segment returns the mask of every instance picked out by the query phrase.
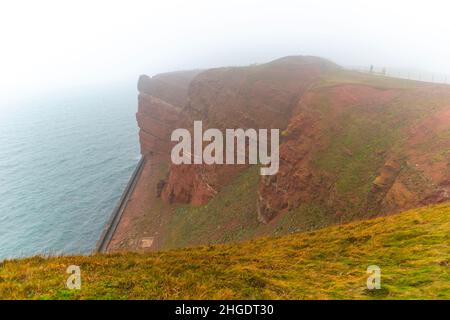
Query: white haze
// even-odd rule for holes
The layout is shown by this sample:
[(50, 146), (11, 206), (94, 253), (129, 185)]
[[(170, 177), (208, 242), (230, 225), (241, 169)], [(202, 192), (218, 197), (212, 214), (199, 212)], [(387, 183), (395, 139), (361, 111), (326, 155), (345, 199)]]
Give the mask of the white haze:
[(135, 81), (140, 73), (152, 74), (172, 70), (230, 65), (243, 65), (255, 62), (264, 62), (281, 56), (299, 54), (316, 55), (328, 58), (342, 65), (365, 66), (372, 64), (385, 67), (426, 70), (433, 73), (450, 74), (450, 24), (448, 18), (450, 6), (446, 1), (350, 1), (283, 1), (242, 0), (204, 1), (113, 1), (58, 1), (44, 0), (36, 1), (8, 0), (0, 3), (0, 100), (7, 101), (47, 94), (71, 87), (99, 86), (118, 81)]

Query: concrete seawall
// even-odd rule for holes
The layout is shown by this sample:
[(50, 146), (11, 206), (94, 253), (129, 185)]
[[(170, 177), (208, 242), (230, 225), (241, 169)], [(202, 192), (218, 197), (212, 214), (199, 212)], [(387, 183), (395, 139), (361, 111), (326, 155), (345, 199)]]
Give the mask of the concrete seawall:
[(126, 206), (134, 189), (139, 178), (143, 168), (146, 161), (146, 157), (142, 156), (133, 172), (127, 185), (124, 190), (122, 195), (119, 201), (116, 206), (112, 212), (110, 217), (102, 232), (102, 233), (96, 245), (95, 252), (98, 253), (103, 253), (107, 252), (108, 247), (111, 240), (116, 230)]

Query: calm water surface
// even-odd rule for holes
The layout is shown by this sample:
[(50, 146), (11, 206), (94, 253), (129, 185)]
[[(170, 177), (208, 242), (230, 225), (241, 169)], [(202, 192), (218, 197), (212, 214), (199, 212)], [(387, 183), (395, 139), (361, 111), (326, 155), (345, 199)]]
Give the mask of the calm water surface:
[(12, 107), (0, 106), (0, 259), (43, 254), (88, 253), (94, 248), (100, 234), (139, 159), (138, 131), (135, 116), (137, 104), (135, 85), (131, 84), (109, 88), (75, 91), (46, 99), (39, 99)]

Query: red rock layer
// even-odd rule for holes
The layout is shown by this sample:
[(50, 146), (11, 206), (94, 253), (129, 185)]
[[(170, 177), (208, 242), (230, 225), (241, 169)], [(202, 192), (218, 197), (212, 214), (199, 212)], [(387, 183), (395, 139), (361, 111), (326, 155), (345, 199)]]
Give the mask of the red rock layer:
[[(278, 175), (261, 178), (257, 206), (259, 220), (266, 223), (281, 213), (308, 203), (315, 203), (333, 213), (336, 217), (349, 215), (351, 210), (359, 217), (372, 215), (376, 212), (388, 213), (424, 204), (450, 200), (450, 152), (450, 140), (448, 133), (450, 126), (450, 91), (447, 87), (420, 85), (414, 85), (406, 89), (383, 88), (355, 83), (322, 84), (323, 79), (340, 68), (325, 60), (312, 57), (288, 57), (265, 64), (243, 67), (210, 69), (202, 72), (196, 71), (168, 73), (153, 77), (141, 76), (139, 83), (139, 107), (137, 115), (142, 155), (157, 156), (168, 164), (171, 147), (170, 134), (176, 128), (192, 128), (193, 120), (203, 120), (203, 129), (212, 128), (224, 129), (229, 128), (278, 128), (283, 132), (280, 150), (280, 169)], [(158, 193), (166, 203), (187, 203), (198, 205), (206, 203), (248, 166), (170, 165), (167, 176), (159, 185)], [(367, 172), (359, 173), (347, 172), (348, 176), (364, 180), (355, 182), (362, 189), (345, 190), (345, 176), (335, 170), (323, 167), (322, 162), (339, 159), (344, 164), (358, 159), (366, 146), (357, 144), (348, 148), (344, 142), (336, 149), (335, 136), (345, 142), (348, 138), (345, 134), (347, 126), (359, 128), (353, 135), (366, 135), (365, 131), (357, 126), (364, 121), (368, 122), (368, 130), (383, 128), (383, 123), (388, 121), (391, 127), (401, 127), (392, 138), (392, 145), (385, 145), (365, 156), (371, 165)], [(374, 141), (366, 141), (362, 144), (370, 145), (383, 138), (375, 133)], [(330, 147), (339, 154), (326, 155)], [(432, 104), (429, 110), (422, 107), (427, 104)]]

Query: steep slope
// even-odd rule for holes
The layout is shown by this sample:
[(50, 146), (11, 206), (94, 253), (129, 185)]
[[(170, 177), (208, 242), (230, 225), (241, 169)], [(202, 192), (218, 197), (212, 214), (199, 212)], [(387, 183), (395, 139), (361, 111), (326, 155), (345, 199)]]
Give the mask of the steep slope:
[[(223, 131), (227, 128), (257, 129), (262, 128), (285, 128), (289, 121), (292, 111), (300, 97), (322, 76), (338, 67), (332, 63), (316, 57), (288, 57), (265, 64), (246, 67), (222, 68), (207, 70), (197, 75), (192, 81), (189, 87), (188, 98), (180, 116), (178, 127), (191, 129), (194, 120), (202, 120), (204, 129), (211, 128), (217, 128)], [(172, 165), (161, 197), (167, 202), (174, 203), (189, 203), (195, 205), (205, 204), (225, 186), (229, 184), (237, 175), (247, 168), (246, 166)]]
[(372, 84), (355, 82), (351, 83), (327, 83), (325, 78), (324, 83), (313, 88), (300, 100), (285, 132), (280, 154), (281, 159), (280, 172), (275, 176), (266, 178), (260, 185), (260, 196), (259, 211), (268, 220), (284, 211), (297, 208), (303, 203), (315, 203), (336, 220), (343, 221), (398, 211), (426, 204), (450, 200), (450, 87), (409, 82), (410, 87), (403, 88), (393, 85), (382, 87)]
[[(151, 78), (144, 76), (139, 81), (139, 109), (137, 117), (140, 128), (141, 150), (148, 160), (143, 174), (110, 247), (110, 251), (131, 250), (152, 250), (246, 239), (264, 235), (276, 235), (316, 229), (327, 225), (389, 214), (416, 207), (450, 200), (450, 86), (389, 78), (345, 70), (328, 61), (313, 57), (286, 57), (266, 64), (250, 66), (162, 74)], [(193, 120), (202, 120), (205, 128), (279, 128), (282, 132), (280, 151), (280, 170), (276, 176), (260, 177), (255, 167), (244, 165), (171, 165), (169, 157), (171, 148), (170, 133), (176, 128), (192, 128)]]
[[(145, 299), (259, 299), (435, 299), (450, 299), (450, 203), (410, 210), (396, 215), (325, 228), (317, 231), (274, 238), (267, 238), (234, 244), (200, 247), (147, 254), (128, 253), (124, 254), (44, 258), (38, 257), (0, 263), (0, 299)], [(70, 265), (77, 265), (81, 267), (82, 285), (81, 290), (69, 290), (65, 288), (67, 276), (66, 269)], [(381, 269), (381, 290), (368, 290), (366, 286), (367, 275), (366, 270), (369, 265), (378, 265)]]

